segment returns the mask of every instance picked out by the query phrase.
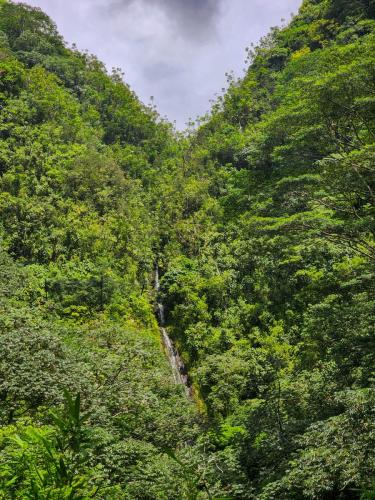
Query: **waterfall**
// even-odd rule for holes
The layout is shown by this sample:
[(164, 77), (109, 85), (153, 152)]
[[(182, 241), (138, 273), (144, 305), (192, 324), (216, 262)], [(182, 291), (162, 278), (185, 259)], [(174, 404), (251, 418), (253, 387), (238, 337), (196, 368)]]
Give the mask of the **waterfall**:
[(191, 397), (191, 389), (189, 385), (188, 377), (186, 368), (179, 354), (167, 332), (165, 325), (165, 309), (163, 304), (159, 300), (158, 293), (159, 295), (160, 288), (159, 269), (156, 263), (155, 270), (155, 281), (154, 279), (155, 290), (157, 294), (156, 300), (158, 320), (163, 344), (171, 366), (174, 380), (176, 384), (182, 384), (185, 386), (187, 395)]

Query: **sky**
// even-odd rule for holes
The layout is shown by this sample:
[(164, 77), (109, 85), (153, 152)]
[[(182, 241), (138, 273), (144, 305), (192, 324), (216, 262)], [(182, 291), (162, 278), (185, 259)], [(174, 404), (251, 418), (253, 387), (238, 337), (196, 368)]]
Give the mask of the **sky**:
[(282, 24), (282, 20), (288, 21), (297, 10), (302, 0), (23, 0), (30, 4), (39, 7), (53, 18), (68, 45), (75, 43), (79, 49), (95, 54), (111, 71), (112, 67), (121, 68), (125, 74), (124, 78), (144, 103), (149, 104), (151, 96), (160, 114), (176, 124), (177, 128), (182, 129), (189, 120), (205, 114), (210, 109), (210, 100), (226, 86), (226, 73), (233, 71), (236, 76), (241, 76), (245, 67), (245, 49), (252, 43), (256, 44), (262, 36), (266, 35), (270, 27)]

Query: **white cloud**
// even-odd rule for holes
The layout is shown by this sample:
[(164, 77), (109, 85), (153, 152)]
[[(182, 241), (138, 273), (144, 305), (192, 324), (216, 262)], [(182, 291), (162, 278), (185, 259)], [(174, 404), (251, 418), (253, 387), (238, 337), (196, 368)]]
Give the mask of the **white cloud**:
[(53, 18), (68, 43), (76, 43), (81, 50), (87, 49), (98, 56), (109, 67), (121, 67), (125, 73), (125, 79), (146, 104), (152, 94), (160, 112), (182, 128), (188, 119), (205, 113), (209, 108), (209, 101), (225, 84), (225, 72), (233, 70), (239, 76), (244, 66), (245, 47), (258, 42), (260, 37), (266, 34), (271, 26), (280, 24), (282, 18), (289, 19), (291, 12), (297, 10), (301, 0), (93, 0), (28, 0), (30, 4), (40, 7)]

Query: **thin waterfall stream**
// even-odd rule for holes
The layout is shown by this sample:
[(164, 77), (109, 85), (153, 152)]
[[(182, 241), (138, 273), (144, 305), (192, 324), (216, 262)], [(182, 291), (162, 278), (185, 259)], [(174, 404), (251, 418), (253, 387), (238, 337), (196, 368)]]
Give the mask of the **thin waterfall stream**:
[(164, 306), (158, 297), (160, 289), (159, 269), (157, 264), (155, 267), (155, 289), (157, 296), (157, 313), (160, 330), (164, 347), (170, 363), (175, 383), (185, 385), (186, 393), (191, 398), (191, 387), (189, 386), (189, 382), (187, 372), (185, 365), (171, 339), (169, 336), (165, 327), (165, 310)]

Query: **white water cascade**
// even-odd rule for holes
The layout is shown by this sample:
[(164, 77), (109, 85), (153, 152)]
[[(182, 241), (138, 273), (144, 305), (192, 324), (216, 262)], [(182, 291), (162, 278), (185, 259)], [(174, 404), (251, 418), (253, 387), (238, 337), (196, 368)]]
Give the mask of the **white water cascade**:
[(155, 267), (155, 290), (157, 294), (157, 313), (163, 344), (171, 366), (174, 380), (176, 384), (183, 384), (185, 387), (187, 395), (191, 397), (191, 389), (189, 385), (186, 368), (178, 352), (169, 336), (165, 327), (165, 312), (164, 305), (159, 301), (158, 294), (160, 289), (159, 272), (157, 264)]

